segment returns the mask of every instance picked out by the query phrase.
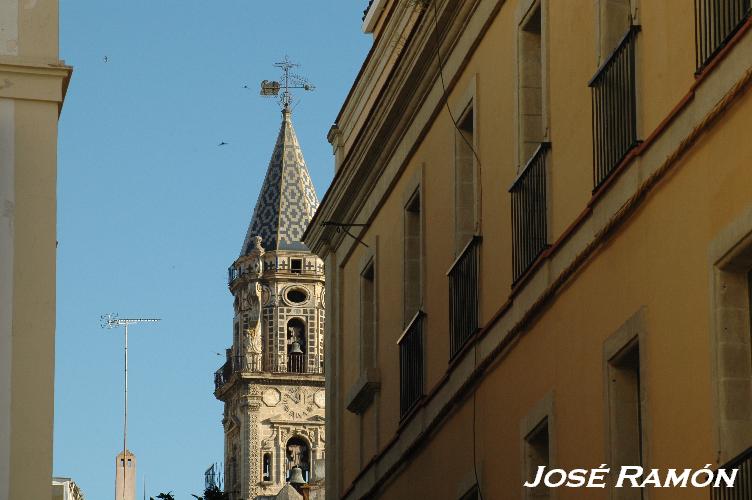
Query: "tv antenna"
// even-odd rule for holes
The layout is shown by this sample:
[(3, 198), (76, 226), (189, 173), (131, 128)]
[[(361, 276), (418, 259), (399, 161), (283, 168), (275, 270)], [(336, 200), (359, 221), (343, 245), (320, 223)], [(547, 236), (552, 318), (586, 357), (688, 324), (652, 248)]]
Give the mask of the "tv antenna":
[(275, 63), (274, 66), (282, 69), (282, 75), (280, 81), (263, 80), (261, 83), (260, 95), (266, 97), (277, 97), (281, 106), (284, 110), (288, 110), (293, 100), (293, 94), (291, 90), (299, 89), (307, 92), (315, 90), (315, 86), (308, 81), (305, 77), (293, 72), (293, 69), (301, 66), (289, 60), (288, 56), (285, 56), (283, 60)]
[(101, 316), (101, 328), (112, 329), (124, 326), (124, 415), (123, 438), (123, 475), (122, 500), (125, 500), (127, 475), (126, 477), (127, 448), (127, 428), (128, 386), (128, 326), (133, 324), (144, 323), (155, 323), (161, 320), (157, 318), (119, 318), (117, 314), (110, 313)]

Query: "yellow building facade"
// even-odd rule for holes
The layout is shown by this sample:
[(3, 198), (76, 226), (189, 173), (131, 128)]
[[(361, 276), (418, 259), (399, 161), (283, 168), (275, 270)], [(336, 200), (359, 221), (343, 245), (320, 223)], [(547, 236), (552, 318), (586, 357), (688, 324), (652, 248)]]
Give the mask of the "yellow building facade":
[(365, 14), (364, 29), (375, 41), (329, 135), (335, 156), (335, 177), (303, 239), (326, 262), (327, 492), (332, 498), (439, 499), (706, 499), (715, 493), (705, 488), (614, 488), (610, 479), (606, 488), (524, 488), (539, 466), (568, 470), (631, 465), (660, 470), (741, 467), (740, 478), (752, 482), (752, 337), (750, 333), (750, 273), (752, 266), (752, 118), (752, 33), (748, 1), (544, 0), (373, 0)]
[(58, 58), (58, 2), (54, 0), (2, 0), (0, 4), (0, 499), (43, 499), (51, 496), (54, 363), (56, 244), (56, 178), (58, 118), (72, 70)]

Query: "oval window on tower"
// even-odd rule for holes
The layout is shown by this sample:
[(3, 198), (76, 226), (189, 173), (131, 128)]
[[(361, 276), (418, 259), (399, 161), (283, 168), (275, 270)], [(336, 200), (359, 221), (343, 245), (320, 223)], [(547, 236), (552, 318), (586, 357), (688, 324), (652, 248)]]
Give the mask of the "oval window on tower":
[(294, 288), (287, 291), (286, 296), (287, 300), (291, 303), (295, 303), (297, 304), (302, 303), (306, 301), (308, 297), (307, 293), (303, 290), (298, 288)]

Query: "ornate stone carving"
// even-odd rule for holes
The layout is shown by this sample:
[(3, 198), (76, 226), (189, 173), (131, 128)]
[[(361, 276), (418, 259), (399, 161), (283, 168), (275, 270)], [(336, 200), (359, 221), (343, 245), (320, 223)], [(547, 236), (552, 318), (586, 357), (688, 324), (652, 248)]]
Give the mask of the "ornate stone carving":
[(314, 411), (312, 395), (307, 393), (304, 387), (292, 387), (284, 390), (282, 397), (282, 407), (287, 416), (296, 419), (306, 418), (308, 416)]
[(262, 398), (262, 400), (266, 406), (271, 407), (275, 407), (280, 401), (281, 395), (279, 390), (275, 388), (269, 388), (264, 391)]
[(315, 404), (320, 408), (325, 408), (325, 392), (321, 390), (315, 393), (313, 399)]
[(265, 251), (261, 244), (262, 242), (262, 237), (258, 236), (254, 236), (252, 239), (252, 247), (250, 254), (251, 261), (249, 266), (249, 270), (253, 277), (259, 277), (263, 272), (264, 267), (263, 264), (263, 256)]

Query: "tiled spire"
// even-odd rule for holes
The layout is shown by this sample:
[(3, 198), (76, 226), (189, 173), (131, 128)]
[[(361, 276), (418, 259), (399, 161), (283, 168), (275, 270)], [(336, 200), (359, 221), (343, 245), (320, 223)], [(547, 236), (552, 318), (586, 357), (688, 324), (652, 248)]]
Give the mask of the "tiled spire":
[(283, 250), (308, 250), (301, 240), (302, 236), (316, 209), (319, 202), (291, 121), (291, 111), (286, 108), (282, 111), (283, 119), (272, 156), (267, 171), (241, 251), (241, 255), (249, 254), (253, 246), (253, 237), (258, 236), (262, 238), (261, 244), (266, 251)]

